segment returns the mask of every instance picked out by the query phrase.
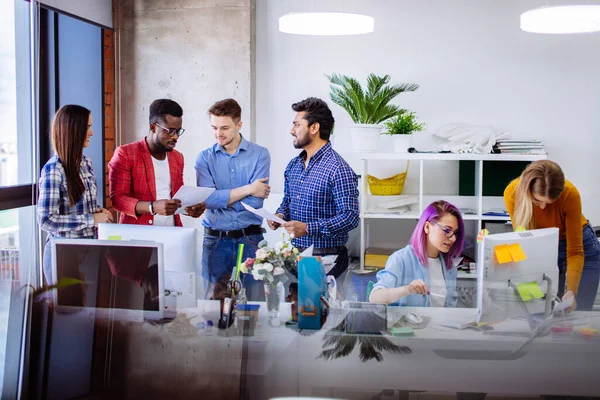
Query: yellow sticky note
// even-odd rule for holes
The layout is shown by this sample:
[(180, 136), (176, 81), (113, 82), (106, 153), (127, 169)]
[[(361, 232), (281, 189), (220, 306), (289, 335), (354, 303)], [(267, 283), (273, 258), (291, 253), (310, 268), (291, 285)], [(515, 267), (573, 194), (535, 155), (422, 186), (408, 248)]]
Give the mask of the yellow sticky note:
[(108, 236), (108, 240), (122, 240), (122, 236), (119, 236), (116, 235), (112, 236)]
[(519, 243), (515, 243), (508, 246), (508, 249), (511, 257), (514, 262), (518, 262), (527, 259), (527, 258), (521, 247)]
[(494, 251), (498, 263), (502, 264), (507, 263), (512, 261), (512, 258), (509, 250), (508, 245), (505, 244), (501, 245), (495, 246)]
[(517, 284), (517, 289), (523, 301), (525, 302), (529, 301), (533, 299), (531, 292), (530, 294), (530, 289), (529, 287), (530, 283), (520, 283), (522, 284)]

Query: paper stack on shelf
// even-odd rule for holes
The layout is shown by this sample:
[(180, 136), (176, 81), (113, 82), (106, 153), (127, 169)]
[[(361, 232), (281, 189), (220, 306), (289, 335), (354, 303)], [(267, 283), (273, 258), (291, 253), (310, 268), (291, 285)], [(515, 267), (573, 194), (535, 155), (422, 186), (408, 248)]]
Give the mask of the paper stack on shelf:
[(542, 141), (536, 140), (526, 140), (498, 139), (493, 147), (493, 153), (514, 154), (547, 154), (544, 145)]

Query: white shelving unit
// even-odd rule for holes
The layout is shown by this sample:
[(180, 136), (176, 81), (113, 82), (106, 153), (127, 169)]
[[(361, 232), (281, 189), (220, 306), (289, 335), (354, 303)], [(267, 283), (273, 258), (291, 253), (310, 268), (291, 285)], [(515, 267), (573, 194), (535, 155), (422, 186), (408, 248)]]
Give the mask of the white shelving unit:
[[(358, 155), (363, 162), (361, 199), (360, 224), (360, 239), (361, 255), (360, 260), (361, 270), (364, 270), (365, 253), (368, 240), (368, 235), (366, 223), (370, 219), (404, 219), (417, 220), (426, 206), (436, 199), (445, 199), (460, 207), (461, 200), (466, 200), (476, 212), (475, 214), (463, 214), (463, 219), (467, 221), (477, 221), (477, 233), (481, 230), (483, 220), (509, 221), (509, 217), (483, 215), (483, 209), (484, 197), (482, 193), (483, 179), (483, 161), (533, 161), (547, 159), (546, 155), (491, 154), (452, 154), (430, 153), (363, 153)], [(383, 209), (373, 204), (376, 196), (370, 195), (367, 177), (369, 173), (369, 163), (373, 161), (382, 161), (382, 160), (403, 162), (410, 161), (412, 169), (417, 163), (419, 171), (418, 195), (418, 211), (414, 205), (409, 212), (401, 213)], [(428, 194), (424, 193), (424, 164), (428, 161), (475, 161), (475, 196), (455, 196)]]

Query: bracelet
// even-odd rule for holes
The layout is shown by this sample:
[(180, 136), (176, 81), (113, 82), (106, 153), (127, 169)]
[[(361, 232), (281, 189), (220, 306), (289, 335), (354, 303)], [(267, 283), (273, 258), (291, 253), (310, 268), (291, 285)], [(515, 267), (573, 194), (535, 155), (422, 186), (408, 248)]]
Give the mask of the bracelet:
[(156, 212), (154, 212), (153, 205), (153, 201), (150, 201), (149, 204), (149, 210), (152, 215), (156, 215)]

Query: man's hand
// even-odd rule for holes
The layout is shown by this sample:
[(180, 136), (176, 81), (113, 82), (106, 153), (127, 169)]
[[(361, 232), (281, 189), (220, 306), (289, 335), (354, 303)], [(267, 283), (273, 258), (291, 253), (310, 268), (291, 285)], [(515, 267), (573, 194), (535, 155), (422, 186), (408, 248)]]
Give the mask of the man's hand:
[(570, 291), (568, 291), (563, 295), (562, 300), (562, 301), (566, 301), (564, 300), (571, 298), (569, 297), (573, 297), (571, 306), (570, 306), (564, 311), (569, 312), (573, 311), (576, 309), (577, 305), (574, 292)]
[[(269, 224), (270, 229), (274, 230), (278, 229), (281, 225), (280, 223), (274, 221), (268, 220), (267, 219), (268, 226)], [(284, 215), (283, 215), (279, 213), (275, 215), (282, 219), (284, 219)]]
[(197, 218), (201, 216), (204, 212), (206, 208), (204, 203), (200, 203), (198, 204), (193, 206), (189, 206), (185, 208), (186, 213), (190, 216), (194, 218)]
[(260, 198), (267, 198), (270, 193), (270, 186), (265, 182), (270, 178), (266, 177), (267, 178), (261, 178), (256, 180), (250, 184), (250, 195)]
[(292, 238), (298, 238), (307, 235), (307, 224), (299, 221), (290, 221), (283, 224), (283, 226), (288, 233), (289, 233)]
[(167, 216), (173, 215), (177, 210), (177, 209), (181, 207), (181, 201), (177, 199), (165, 199), (161, 200), (157, 200), (152, 203), (154, 212), (160, 215)]

